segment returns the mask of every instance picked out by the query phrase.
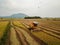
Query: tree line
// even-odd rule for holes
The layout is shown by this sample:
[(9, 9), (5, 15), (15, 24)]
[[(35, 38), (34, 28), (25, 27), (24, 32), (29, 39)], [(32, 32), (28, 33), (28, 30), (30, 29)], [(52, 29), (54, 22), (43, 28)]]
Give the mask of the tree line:
[(37, 16), (33, 16), (35, 17), (24, 17), (24, 19), (41, 19), (41, 17)]

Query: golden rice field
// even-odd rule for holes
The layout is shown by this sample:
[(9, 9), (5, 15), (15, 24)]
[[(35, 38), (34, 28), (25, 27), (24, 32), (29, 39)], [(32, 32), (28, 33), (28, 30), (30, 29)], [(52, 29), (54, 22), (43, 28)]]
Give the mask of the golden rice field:
[[(59, 33), (60, 29), (60, 21), (53, 21), (49, 20), (51, 21), (47, 20), (41, 20), (37, 19), (39, 20), (25, 20), (13, 22), (18, 26), (22, 26), (21, 27), (25, 28), (23, 24), (23, 27), (21, 23), (24, 23), (28, 25), (30, 21), (38, 21), (39, 22), (39, 26), (37, 27), (40, 27), (41, 25), (40, 31), (36, 31), (32, 32), (31, 33), (37, 37), (42, 40), (49, 45), (60, 45), (60, 31)], [(47, 29), (45, 29), (41, 28), (43, 27)], [(56, 37), (56, 35), (57, 35), (57, 36)]]
[(5, 31), (8, 24), (8, 21), (1, 21), (0, 24), (0, 40), (1, 38), (4, 34)]
[[(6, 45), (60, 45), (60, 21), (53, 21), (53, 20), (44, 20), (44, 19), (19, 19), (19, 20), (2, 21), (0, 22), (0, 39), (4, 37), (3, 35), (5, 34), (5, 31), (7, 31), (6, 33), (8, 34), (9, 31), (9, 35), (8, 36), (9, 38), (8, 39), (6, 38), (7, 39), (7, 42)], [(31, 22), (36, 21), (39, 22), (38, 26), (37, 26), (37, 30), (32, 30), (32, 31), (29, 30), (28, 27)], [(10, 27), (9, 29), (8, 27)], [(6, 29), (7, 27), (8, 29)], [(7, 30), (10, 30), (10, 31)], [(4, 42), (1, 42), (4, 43)], [(11, 25), (9, 26), (9, 25)], [(9, 25), (8, 25), (9, 24)], [(3, 44), (4, 45), (4, 44)]]

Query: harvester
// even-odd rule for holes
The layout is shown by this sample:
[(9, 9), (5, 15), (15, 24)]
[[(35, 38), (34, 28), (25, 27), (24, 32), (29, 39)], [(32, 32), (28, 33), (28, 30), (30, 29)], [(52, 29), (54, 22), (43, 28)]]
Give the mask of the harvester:
[(34, 21), (30, 24), (29, 25), (28, 29), (31, 30), (36, 30), (38, 25), (38, 22)]

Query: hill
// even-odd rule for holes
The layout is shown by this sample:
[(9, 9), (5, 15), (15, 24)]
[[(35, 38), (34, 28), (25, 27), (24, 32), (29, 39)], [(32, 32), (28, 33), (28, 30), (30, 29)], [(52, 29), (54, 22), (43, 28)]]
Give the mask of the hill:
[(22, 13), (16, 13), (18, 14), (14, 14), (10, 16), (0, 16), (0, 18), (22, 18), (27, 17), (27, 15)]

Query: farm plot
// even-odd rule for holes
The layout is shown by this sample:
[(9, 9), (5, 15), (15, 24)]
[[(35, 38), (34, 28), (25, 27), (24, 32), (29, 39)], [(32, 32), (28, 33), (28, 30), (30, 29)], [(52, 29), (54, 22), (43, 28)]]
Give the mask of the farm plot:
[[(57, 22), (54, 22), (53, 24), (51, 20), (49, 23), (48, 21), (42, 21), (41, 19), (40, 21), (38, 20), (40, 22), (40, 25), (39, 25), (41, 31), (35, 31), (35, 32), (32, 32), (32, 34), (39, 38), (42, 39), (43, 41), (46, 42), (48, 45), (60, 45), (60, 32), (59, 31), (60, 31), (60, 29), (58, 25), (56, 26)], [(25, 20), (25, 21), (22, 21), (22, 23), (24, 23), (27, 28), (28, 25), (30, 21), (35, 21), (35, 20)], [(57, 27), (57, 28), (54, 28), (54, 27)], [(26, 25), (27, 24), (27, 26)], [(36, 20), (37, 21), (37, 20)], [(21, 21), (20, 21), (21, 22)], [(28, 21), (28, 22), (27, 22)], [(59, 23), (59, 22), (58, 22)], [(56, 24), (55, 23), (56, 23)], [(43, 26), (42, 26), (43, 25)]]
[(31, 31), (30, 33), (29, 31), (22, 23), (18, 21), (14, 21), (13, 24), (19, 31), (20, 29), (20, 33), (21, 31), (25, 37), (26, 41), (30, 44), (28, 45), (47, 45), (47, 44), (33, 35), (32, 35)]
[[(13, 20), (13, 21), (10, 21), (10, 24), (9, 21), (5, 21), (3, 22), (3, 21), (0, 22), (0, 40), (1, 38), (6, 39), (6, 38), (3, 38), (3, 37), (6, 36), (6, 34), (8, 34), (8, 37), (6, 42), (7, 42), (6, 45), (60, 45), (60, 27), (59, 26), (60, 26), (60, 21), (51, 21), (51, 20), (50, 21), (49, 20), (47, 21), (47, 20), (41, 20), (41, 19), (21, 19), (21, 20)], [(37, 30), (32, 30), (32, 31), (28, 30), (28, 28), (27, 28), (32, 21), (38, 21), (39, 22), (39, 25), (38, 25)], [(10, 30), (9, 32), (8, 30)], [(4, 41), (2, 41), (4, 43)], [(3, 43), (2, 45), (4, 45)], [(6, 32), (6, 34), (5, 33)], [(8, 38), (10, 38), (8, 39)], [(9, 27), (9, 28), (8, 27)], [(5, 35), (4, 34), (5, 34)], [(4, 35), (4, 36), (3, 35)], [(9, 40), (9, 41), (8, 41)], [(0, 41), (1, 42), (1, 41)]]

